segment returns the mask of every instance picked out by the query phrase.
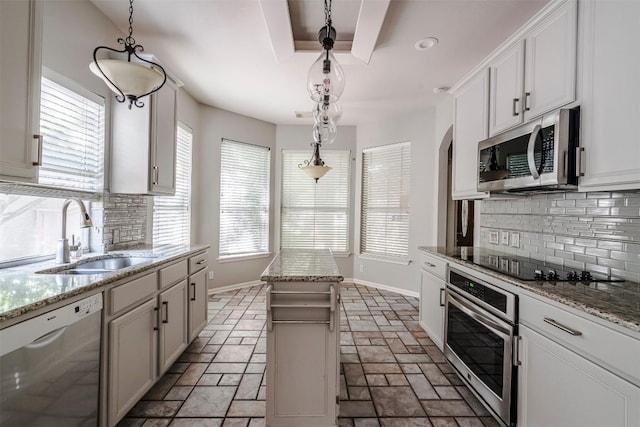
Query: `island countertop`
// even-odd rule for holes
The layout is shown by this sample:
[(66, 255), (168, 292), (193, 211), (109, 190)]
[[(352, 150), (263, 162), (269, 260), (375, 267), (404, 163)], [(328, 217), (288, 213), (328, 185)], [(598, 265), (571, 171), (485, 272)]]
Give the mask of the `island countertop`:
[(314, 250), (282, 249), (276, 256), (261, 275), (261, 280), (268, 282), (340, 282), (344, 280), (335, 262), (330, 250)]

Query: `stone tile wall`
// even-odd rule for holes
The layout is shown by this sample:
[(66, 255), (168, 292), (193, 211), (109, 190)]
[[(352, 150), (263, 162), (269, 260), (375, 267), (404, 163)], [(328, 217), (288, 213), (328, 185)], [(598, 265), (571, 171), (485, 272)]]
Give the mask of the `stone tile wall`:
[[(600, 192), (588, 193), (569, 192), (541, 194), (503, 199), (483, 200), (480, 204), (481, 215), (480, 228), (480, 246), (564, 265), (577, 269), (588, 269), (640, 282), (640, 192)], [(502, 230), (510, 234), (510, 245), (500, 244)], [(498, 245), (490, 243), (491, 231), (498, 231)], [(518, 248), (513, 246), (513, 233), (518, 233), (520, 240)]]
[(148, 201), (149, 197), (140, 195), (129, 195), (104, 193), (102, 201), (93, 204), (92, 213), (96, 215), (96, 219), (102, 218), (102, 237), (101, 241), (103, 246), (102, 250), (113, 250), (129, 248), (144, 243), (147, 239)]

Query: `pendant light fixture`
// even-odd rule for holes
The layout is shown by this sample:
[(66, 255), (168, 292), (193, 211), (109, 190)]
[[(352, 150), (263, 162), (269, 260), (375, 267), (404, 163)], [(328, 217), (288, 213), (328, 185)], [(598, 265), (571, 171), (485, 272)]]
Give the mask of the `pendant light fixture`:
[[(133, 0), (129, 0), (129, 18), (128, 37), (116, 39), (124, 47), (120, 50), (104, 46), (96, 47), (93, 53), (93, 61), (89, 67), (92, 72), (103, 80), (116, 95), (116, 101), (121, 102), (129, 101), (129, 109), (134, 105), (142, 108), (144, 104), (140, 99), (157, 91), (165, 84), (167, 77), (164, 68), (158, 64), (143, 58), (138, 53), (145, 51), (142, 45), (137, 44), (133, 36)], [(97, 59), (97, 54), (100, 49), (126, 55), (126, 59)]]
[(331, 51), (336, 39), (336, 31), (332, 25), (331, 14), (332, 0), (324, 0), (325, 25), (319, 30), (318, 38), (323, 50), (319, 57), (312, 65), (308, 72), (307, 89), (312, 100), (317, 102), (312, 111), (314, 122), (312, 130), (313, 142), (311, 144), (313, 148), (313, 154), (311, 159), (298, 166), (317, 181), (332, 168), (325, 165), (320, 156), (320, 147), (322, 143), (333, 143), (337, 134), (337, 123), (342, 115), (342, 107), (337, 103), (344, 90), (345, 84), (344, 73)]
[(321, 142), (312, 142), (313, 152), (312, 156), (310, 160), (305, 160), (304, 163), (298, 165), (299, 168), (313, 178), (317, 184), (318, 179), (325, 175), (332, 168), (326, 165), (320, 156), (320, 150)]

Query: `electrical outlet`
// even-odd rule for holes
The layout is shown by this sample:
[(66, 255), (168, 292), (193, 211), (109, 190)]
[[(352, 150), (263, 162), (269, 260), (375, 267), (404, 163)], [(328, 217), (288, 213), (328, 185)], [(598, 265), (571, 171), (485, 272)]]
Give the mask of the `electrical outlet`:
[(499, 242), (498, 231), (490, 231), (489, 234), (489, 243), (497, 245)]
[(511, 246), (517, 248), (521, 247), (520, 246), (520, 234), (517, 232), (512, 232), (511, 235)]
[(364, 270), (363, 264), (360, 264), (359, 269), (362, 274)]
[(215, 276), (213, 270), (209, 270), (211, 271), (208, 271), (208, 280), (213, 280)]
[(509, 244), (509, 232), (507, 231), (501, 231), (501, 244), (504, 245), (508, 246)]

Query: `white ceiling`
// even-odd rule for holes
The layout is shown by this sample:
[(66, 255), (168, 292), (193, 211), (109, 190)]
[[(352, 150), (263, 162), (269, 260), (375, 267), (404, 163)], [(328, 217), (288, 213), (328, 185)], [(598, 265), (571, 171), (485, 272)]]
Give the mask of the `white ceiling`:
[[(156, 55), (164, 66), (181, 79), (186, 90), (200, 102), (277, 124), (311, 124), (310, 119), (296, 119), (294, 111), (311, 111), (312, 103), (306, 92), (307, 71), (320, 53), (320, 44), (317, 52), (293, 51), (300, 40), (315, 40), (317, 31), (324, 23), (322, 0), (135, 0), (134, 5), (134, 37), (147, 51)], [(510, 35), (546, 4), (549, 0), (390, 0), (334, 0), (332, 16), (339, 40), (350, 42), (354, 35), (360, 45), (370, 45), (373, 50), (368, 64), (355, 51), (336, 54), (345, 72), (346, 86), (341, 102), (344, 113), (340, 124), (354, 125), (395, 116), (437, 104), (447, 94), (433, 94), (433, 88), (453, 85)], [(128, 0), (90, 0), (125, 33), (127, 27)], [(429, 36), (437, 37), (441, 43), (425, 52), (414, 49), (416, 40)], [(375, 20), (383, 23), (381, 29)]]

